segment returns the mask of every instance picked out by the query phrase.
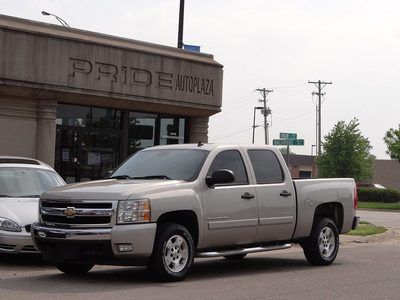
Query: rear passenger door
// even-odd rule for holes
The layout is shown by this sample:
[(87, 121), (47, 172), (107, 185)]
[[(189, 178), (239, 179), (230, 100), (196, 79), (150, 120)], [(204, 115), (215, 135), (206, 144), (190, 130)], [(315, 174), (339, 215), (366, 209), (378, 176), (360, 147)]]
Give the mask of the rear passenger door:
[(204, 247), (211, 247), (253, 243), (255, 239), (256, 230), (258, 225), (257, 210), (257, 202), (255, 192), (255, 187), (249, 185), (249, 178), (241, 153), (237, 150), (224, 150), (217, 154), (210, 165), (207, 176), (211, 176), (214, 171), (222, 169), (227, 169), (233, 171), (235, 178), (234, 182), (227, 184), (220, 184), (206, 190), (202, 193), (202, 197), (204, 221)]
[(247, 151), (253, 168), (256, 181), (256, 192), (258, 203), (258, 213), (259, 225), (257, 231), (256, 238), (256, 242), (271, 241), (286, 240), (291, 238), (294, 230), (296, 219), (296, 204), (295, 193), (292, 181), (289, 175), (286, 176), (277, 157), (273, 151), (265, 149), (256, 149)]

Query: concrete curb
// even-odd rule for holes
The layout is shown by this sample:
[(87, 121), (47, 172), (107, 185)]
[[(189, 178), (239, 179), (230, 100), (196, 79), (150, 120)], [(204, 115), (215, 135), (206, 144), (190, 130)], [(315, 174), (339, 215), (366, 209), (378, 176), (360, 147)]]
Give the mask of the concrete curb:
[(375, 243), (388, 242), (393, 241), (393, 242), (397, 241), (400, 242), (400, 229), (395, 228), (391, 228), (389, 227), (387, 231), (384, 233), (375, 235), (365, 236), (340, 235), (340, 243)]
[(384, 209), (377, 209), (361, 208), (357, 208), (357, 211), (370, 211), (385, 212), (389, 212), (400, 213), (400, 210), (396, 210)]

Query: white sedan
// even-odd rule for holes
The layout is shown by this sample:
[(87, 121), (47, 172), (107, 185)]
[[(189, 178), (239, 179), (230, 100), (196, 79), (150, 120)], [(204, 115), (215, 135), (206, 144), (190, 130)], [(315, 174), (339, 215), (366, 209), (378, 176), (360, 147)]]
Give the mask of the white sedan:
[(0, 156), (0, 253), (36, 253), (30, 233), (31, 224), (38, 221), (39, 202), (39, 198), (42, 193), (58, 186), (65, 184), (64, 180), (49, 166), (37, 160), (28, 158), (4, 156)]

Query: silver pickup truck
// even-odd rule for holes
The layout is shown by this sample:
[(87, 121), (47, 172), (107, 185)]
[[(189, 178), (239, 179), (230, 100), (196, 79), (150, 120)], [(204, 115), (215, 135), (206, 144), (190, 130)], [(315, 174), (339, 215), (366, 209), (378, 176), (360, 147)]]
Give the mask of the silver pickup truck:
[(335, 260), (339, 247), (339, 233), (346, 233), (357, 226), (359, 220), (355, 215), (357, 200), (356, 186), (353, 179), (323, 179), (293, 180), (280, 153), (276, 148), (264, 146), (217, 145), (201, 143), (152, 147), (138, 152), (123, 163), (108, 179), (63, 186), (43, 194), (40, 200), (40, 222), (33, 225), (31, 232), (36, 246), (43, 254), (45, 260), (55, 263), (58, 269), (67, 274), (82, 274), (87, 272), (96, 264), (127, 265), (147, 265), (151, 276), (162, 281), (181, 281), (188, 273), (195, 257), (204, 258), (221, 256), (227, 259), (242, 259), (249, 253), (290, 248), (292, 243), (300, 244), (309, 263), (316, 265), (329, 265)]

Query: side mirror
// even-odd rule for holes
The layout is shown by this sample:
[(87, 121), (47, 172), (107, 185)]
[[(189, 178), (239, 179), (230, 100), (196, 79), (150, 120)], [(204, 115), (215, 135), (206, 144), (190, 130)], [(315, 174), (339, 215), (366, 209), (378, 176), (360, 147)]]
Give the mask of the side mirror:
[(212, 176), (207, 176), (206, 179), (206, 184), (210, 187), (211, 187), (217, 184), (221, 184), (230, 183), (234, 181), (235, 180), (235, 176), (233, 172), (233, 171), (226, 169), (221, 169), (212, 173)]

